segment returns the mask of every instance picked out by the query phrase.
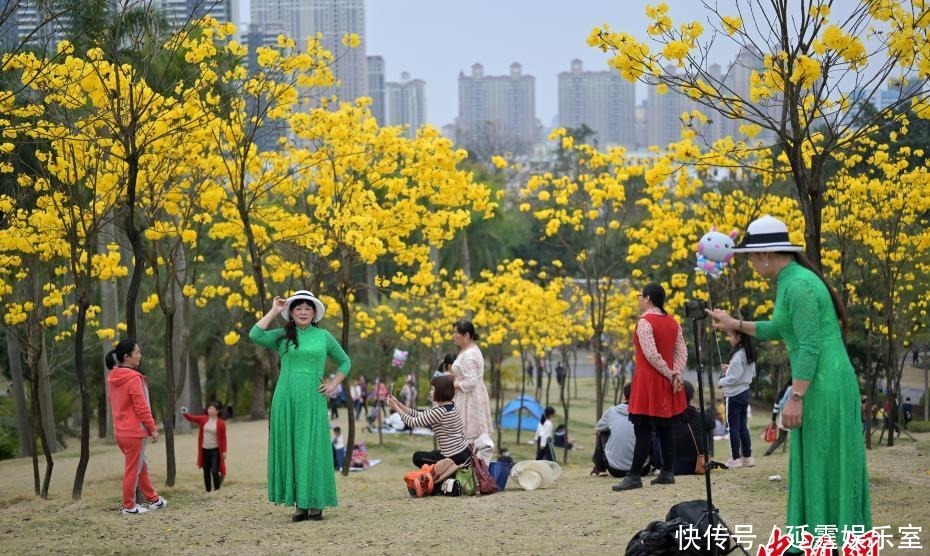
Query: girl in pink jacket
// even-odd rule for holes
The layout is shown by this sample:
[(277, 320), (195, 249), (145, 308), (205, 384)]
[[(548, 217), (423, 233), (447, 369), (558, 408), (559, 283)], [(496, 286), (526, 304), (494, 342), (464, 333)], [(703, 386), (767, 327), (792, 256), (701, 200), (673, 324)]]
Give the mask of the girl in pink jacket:
[[(152, 415), (145, 376), (138, 371), (141, 360), (141, 350), (134, 340), (124, 339), (119, 342), (113, 350), (106, 355), (105, 362), (109, 371), (107, 379), (107, 390), (113, 416), (115, 439), (125, 458), (124, 475), (122, 486), (122, 515), (135, 515), (167, 507), (167, 501), (154, 490), (148, 472), (148, 466), (144, 456), (145, 438), (151, 436), (155, 443), (160, 437)], [(137, 486), (149, 502), (146, 506), (135, 504), (135, 493)]]

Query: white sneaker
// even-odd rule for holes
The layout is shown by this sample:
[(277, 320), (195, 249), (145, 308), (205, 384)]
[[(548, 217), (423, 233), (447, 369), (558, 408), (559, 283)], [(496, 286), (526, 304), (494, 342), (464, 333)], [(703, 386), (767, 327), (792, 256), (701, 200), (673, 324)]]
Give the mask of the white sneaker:
[(143, 506), (137, 505), (130, 509), (125, 508), (121, 508), (121, 515), (136, 515), (148, 512), (150, 510)]
[(741, 459), (737, 459), (729, 458), (725, 463), (728, 469), (733, 469), (743, 467), (743, 462)]
[(755, 462), (753, 457), (749, 456), (751, 457), (743, 457), (742, 460), (742, 466), (745, 467), (751, 467), (755, 466)]
[(164, 508), (168, 506), (168, 501), (161, 496), (159, 496), (157, 500), (148, 504), (148, 510), (156, 510)]

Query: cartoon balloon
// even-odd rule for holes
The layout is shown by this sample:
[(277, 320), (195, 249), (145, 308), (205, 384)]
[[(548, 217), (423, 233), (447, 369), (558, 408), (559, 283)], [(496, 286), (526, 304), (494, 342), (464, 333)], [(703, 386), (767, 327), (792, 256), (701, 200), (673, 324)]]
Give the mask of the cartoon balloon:
[(392, 364), (394, 367), (401, 368), (403, 367), (408, 357), (409, 352), (405, 351), (395, 348), (392, 360)]
[(737, 233), (735, 230), (728, 235), (718, 232), (714, 226), (711, 231), (702, 236), (696, 247), (697, 255), (696, 270), (702, 271), (715, 278), (720, 275), (733, 256), (733, 250)]

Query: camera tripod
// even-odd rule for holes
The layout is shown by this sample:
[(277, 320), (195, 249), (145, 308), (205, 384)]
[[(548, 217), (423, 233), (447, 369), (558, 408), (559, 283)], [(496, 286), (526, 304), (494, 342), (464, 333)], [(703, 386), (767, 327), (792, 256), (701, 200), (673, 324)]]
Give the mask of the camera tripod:
[(708, 447), (706, 443), (706, 433), (702, 424), (706, 422), (706, 413), (703, 389), (703, 379), (704, 369), (702, 359), (703, 322), (706, 317), (704, 310), (706, 306), (702, 301), (691, 301), (686, 304), (686, 317), (692, 321), (698, 386), (697, 386), (701, 424), (699, 433), (705, 437), (705, 445), (703, 453), (705, 472), (704, 476), (706, 493), (707, 506), (703, 513), (709, 527), (708, 536), (711, 529), (716, 530), (720, 526), (724, 528), (728, 534), (727, 538), (728, 548), (722, 549), (714, 542), (708, 541), (710, 552), (713, 556), (720, 556), (728, 554), (738, 549), (746, 556), (750, 556), (748, 551), (740, 544), (732, 540), (733, 532), (727, 523), (720, 517), (718, 509), (713, 505), (711, 475), (714, 466), (710, 459)]

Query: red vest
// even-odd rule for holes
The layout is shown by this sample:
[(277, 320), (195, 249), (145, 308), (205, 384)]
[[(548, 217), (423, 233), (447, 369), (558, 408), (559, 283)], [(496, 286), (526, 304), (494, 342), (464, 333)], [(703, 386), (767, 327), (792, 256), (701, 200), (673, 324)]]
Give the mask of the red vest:
[[(672, 392), (671, 382), (651, 365), (643, 353), (638, 334), (634, 334), (635, 356), (635, 367), (629, 404), (629, 414), (668, 418), (681, 414), (687, 406), (684, 389), (676, 393)], [(675, 346), (680, 327), (673, 317), (666, 315), (648, 314), (643, 316), (651, 325), (657, 350), (669, 368), (673, 368)]]

